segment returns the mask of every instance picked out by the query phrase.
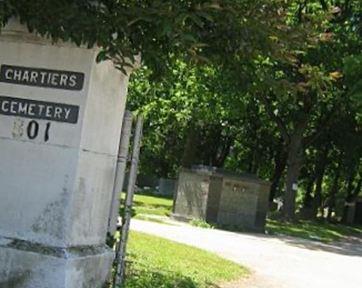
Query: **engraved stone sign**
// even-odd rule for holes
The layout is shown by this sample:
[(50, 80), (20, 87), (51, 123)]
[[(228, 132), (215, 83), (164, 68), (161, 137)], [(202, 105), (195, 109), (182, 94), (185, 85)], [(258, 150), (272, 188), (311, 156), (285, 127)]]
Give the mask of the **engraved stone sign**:
[(0, 224), (0, 287), (14, 287), (31, 288), (61, 288), (102, 287), (109, 273), (114, 254), (105, 244), (112, 196), (118, 148), (126, 99), (128, 77), (114, 67), (110, 60), (97, 64), (96, 59), (99, 50), (79, 47), (69, 43), (55, 43), (29, 33), (23, 26), (14, 21), (3, 30), (0, 36)]

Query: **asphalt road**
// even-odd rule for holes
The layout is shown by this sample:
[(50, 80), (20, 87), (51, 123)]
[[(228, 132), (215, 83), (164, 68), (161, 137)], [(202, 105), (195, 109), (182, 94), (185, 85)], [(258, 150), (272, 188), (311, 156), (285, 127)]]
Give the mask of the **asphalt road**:
[(251, 288), (345, 288), (362, 288), (362, 244), (361, 239), (353, 239), (340, 243), (328, 244), (288, 237), (236, 233), (212, 229), (204, 229), (186, 225), (168, 225), (152, 222), (132, 220), (131, 229), (137, 231), (155, 235), (171, 240), (193, 246), (213, 252), (220, 256), (233, 261), (249, 268), (252, 272), (251, 278), (229, 287), (234, 288), (244, 287)]

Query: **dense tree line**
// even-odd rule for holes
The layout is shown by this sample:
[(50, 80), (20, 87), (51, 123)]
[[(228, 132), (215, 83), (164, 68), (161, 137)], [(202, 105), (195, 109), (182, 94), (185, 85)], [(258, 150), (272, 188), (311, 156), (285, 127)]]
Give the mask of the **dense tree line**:
[[(270, 200), (280, 197), (284, 200), (284, 218), (295, 219), (295, 211), (299, 211), (302, 217), (315, 218), (327, 208), (329, 220), (334, 215), (345, 218), (348, 204), (354, 201), (361, 192), (362, 174), (361, 85), (361, 58), (362, 44), (361, 3), (357, 1), (291, 1), (286, 8), (280, 10), (280, 18), (284, 18), (284, 30), (294, 34), (282, 40), (275, 35), (276, 42), (285, 41), (276, 54), (270, 54), (261, 48), (256, 54), (236, 63), (219, 65), (211, 64), (202, 67), (188, 65), (176, 58), (170, 71), (160, 82), (152, 78), (152, 69), (143, 69), (136, 74), (132, 82), (130, 106), (145, 113), (148, 119), (143, 155), (142, 167), (143, 173), (155, 173), (159, 176), (175, 177), (180, 166), (188, 167), (194, 164), (203, 164), (256, 174), (272, 183), (271, 187)], [(259, 50), (258, 43), (251, 43)]]

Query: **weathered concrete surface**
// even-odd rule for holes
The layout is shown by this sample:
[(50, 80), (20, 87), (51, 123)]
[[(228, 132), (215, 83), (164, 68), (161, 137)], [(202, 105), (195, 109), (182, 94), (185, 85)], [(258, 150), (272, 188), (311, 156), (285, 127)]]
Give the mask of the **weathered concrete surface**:
[(262, 232), (264, 231), (266, 215), (268, 210), (268, 206), (270, 183), (251, 176), (233, 174), (208, 167), (208, 168), (183, 169), (180, 172), (176, 191), (173, 216), (177, 219), (190, 219), (194, 218), (203, 220), (209, 223), (223, 226), (236, 227), (254, 231)]
[(66, 249), (45, 247), (41, 245), (28, 244), (28, 242), (0, 238), (0, 288), (37, 288), (41, 287), (64, 288), (100, 288), (109, 276), (109, 267), (113, 260), (113, 252), (104, 246), (70, 248)]
[[(56, 105), (68, 105), (79, 108), (78, 122), (56, 121), (52, 118), (33, 119), (34, 111), (29, 109), (27, 117), (23, 117), (24, 112), (7, 115), (12, 106), (2, 100), (0, 118), (0, 238), (25, 241), (30, 246), (34, 243), (40, 244), (48, 250), (54, 248), (68, 250), (86, 246), (97, 247), (105, 243), (114, 179), (117, 154), (126, 99), (128, 78), (114, 67), (111, 61), (96, 64), (96, 58), (99, 51), (95, 49), (80, 48), (68, 43), (52, 44), (50, 41), (28, 33), (25, 28), (13, 21), (0, 35), (0, 64), (3, 69), (5, 65), (13, 67), (17, 66), (50, 71), (65, 71), (84, 75), (84, 85), (78, 90), (9, 83), (2, 75), (0, 81), (0, 96), (27, 101), (39, 101)], [(84, 285), (77, 286), (73, 283), (86, 283), (87, 277), (96, 277), (101, 281), (105, 279), (97, 274), (108, 270), (112, 252), (92, 254), (90, 249), (86, 249), (90, 254), (73, 259), (70, 254), (62, 259), (50, 257), (39, 252), (17, 251), (17, 247), (9, 248), (0, 246), (0, 283), (7, 283), (13, 278), (12, 274), (28, 273), (26, 269), (18, 273), (19, 268), (32, 263), (31, 272), (37, 280), (28, 280), (24, 277), (22, 287), (48, 288), (53, 287), (97, 287)], [(18, 262), (8, 259), (15, 259), (15, 255), (19, 256)], [(47, 283), (53, 278), (57, 281), (51, 284)], [(39, 284), (41, 277), (44, 284)], [(52, 270), (57, 276), (53, 277)]]
[(207, 214), (207, 204), (208, 196), (210, 188), (210, 179), (209, 175), (202, 175), (188, 171), (181, 171), (178, 178), (178, 184), (175, 202), (174, 207), (174, 211), (175, 215), (187, 218), (203, 219), (206, 220)]
[[(0, 157), (3, 163), (0, 168), (1, 193), (0, 198), (0, 236), (23, 239), (48, 245), (64, 247), (70, 246), (99, 244), (105, 237), (104, 228), (107, 224), (118, 145), (126, 98), (128, 78), (115, 69), (110, 61), (96, 65), (97, 49), (78, 48), (68, 44), (51, 45), (38, 38), (29, 40), (19, 27), (15, 26), (13, 30), (5, 31), (0, 38), (0, 64), (15, 65), (80, 72), (85, 74), (84, 87), (81, 91), (74, 91), (0, 83), (0, 94), (5, 96), (75, 105), (79, 107), (79, 121), (75, 124), (63, 123), (44, 120), (36, 120), (39, 124), (39, 137), (30, 140), (26, 134), (27, 126), (32, 119), (0, 115)], [(49, 139), (45, 141), (42, 133), (47, 122), (50, 122)], [(74, 231), (81, 227), (80, 233)]]
[(131, 230), (147, 233), (214, 252), (223, 257), (250, 268), (254, 275), (245, 281), (238, 282), (242, 286), (229, 286), (233, 288), (319, 288), (323, 287), (334, 288), (346, 287), (351, 288), (361, 288), (361, 280), (360, 273), (362, 265), (362, 239), (355, 239), (355, 243), (346, 241), (329, 245), (290, 237), (280, 237), (257, 234), (242, 234), (212, 229), (202, 229), (184, 224), (180, 225), (165, 225), (157, 223), (137, 220), (132, 220)]

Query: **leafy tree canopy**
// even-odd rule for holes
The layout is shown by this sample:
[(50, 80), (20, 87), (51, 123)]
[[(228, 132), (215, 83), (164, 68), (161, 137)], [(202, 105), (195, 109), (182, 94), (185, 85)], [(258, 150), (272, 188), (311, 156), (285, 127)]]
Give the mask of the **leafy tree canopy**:
[(78, 0), (66, 0), (62, 1), (54, 0), (36, 0), (32, 1), (22, 0), (2, 0), (0, 4), (0, 20), (4, 25), (10, 17), (18, 17), (22, 23), (26, 24), (30, 31), (34, 31), (55, 41), (61, 40), (74, 42), (78, 45), (86, 45), (90, 47), (97, 45), (103, 49), (99, 56), (99, 60), (110, 58), (114, 59), (119, 68), (129, 65), (126, 59), (132, 59), (136, 55), (141, 54), (144, 62), (156, 72), (162, 72), (171, 57), (182, 57), (197, 62), (211, 60), (222, 64), (239, 62), (251, 55), (256, 55), (262, 51), (266, 54), (281, 54), (283, 44), (282, 40), (292, 36), (297, 39), (300, 34), (291, 33), (290, 29), (284, 25), (287, 15), (285, 1), (279, 0), (270, 1), (266, 0), (187, 0), (104, 0), (100, 1)]

